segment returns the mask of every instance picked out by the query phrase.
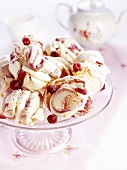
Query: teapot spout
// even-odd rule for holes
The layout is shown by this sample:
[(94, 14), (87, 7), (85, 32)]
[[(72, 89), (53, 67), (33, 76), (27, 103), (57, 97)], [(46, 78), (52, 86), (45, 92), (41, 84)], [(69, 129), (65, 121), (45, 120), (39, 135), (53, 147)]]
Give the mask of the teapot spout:
[(119, 31), (121, 31), (123, 27), (125, 22), (125, 18), (127, 17), (127, 9), (125, 10), (121, 13), (121, 14), (119, 18), (115, 23), (114, 31), (113, 35), (115, 35), (119, 33), (121, 32)]

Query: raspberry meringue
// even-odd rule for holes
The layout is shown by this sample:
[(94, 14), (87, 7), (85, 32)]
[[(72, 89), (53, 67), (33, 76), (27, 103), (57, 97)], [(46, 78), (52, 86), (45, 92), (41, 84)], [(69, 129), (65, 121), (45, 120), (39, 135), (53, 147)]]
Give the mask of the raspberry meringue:
[(84, 52), (84, 50), (74, 39), (68, 38), (55, 38), (57, 39), (50, 44), (49, 42), (46, 46), (45, 45), (44, 52), (45, 54), (51, 56), (56, 57), (60, 57), (64, 58), (67, 62), (72, 63), (73, 63), (73, 61), (77, 56), (83, 52)]
[(44, 118), (44, 110), (41, 106), (41, 100), (42, 100), (40, 95), (39, 92), (35, 91), (23, 90), (20, 89), (16, 90), (10, 90), (10, 92), (6, 94), (6, 96), (3, 101), (2, 106), (3, 115), (7, 118), (11, 118), (15, 120), (16, 123), (21, 123), (28, 126), (29, 125), (33, 125), (36, 120), (36, 119), (43, 120)]
[(70, 117), (81, 111), (85, 113), (84, 108), (86, 104), (88, 99), (91, 98), (92, 101), (91, 94), (91, 92), (89, 88), (84, 80), (80, 78), (71, 76), (66, 76), (66, 77), (55, 80), (50, 83), (46, 89), (44, 97), (44, 101), (46, 106), (47, 106), (51, 113), (61, 117)]
[(91, 90), (93, 94), (101, 90), (103, 87), (104, 86), (107, 75), (111, 72), (110, 71), (104, 62), (104, 58), (103, 57), (99, 51), (95, 51), (89, 50), (90, 51), (86, 51), (77, 57), (74, 61), (74, 63), (79, 63), (78, 64), (80, 65), (80, 69), (74, 69), (74, 64), (71, 67), (72, 73), (75, 77), (76, 76), (83, 78), (88, 84), (91, 89)]

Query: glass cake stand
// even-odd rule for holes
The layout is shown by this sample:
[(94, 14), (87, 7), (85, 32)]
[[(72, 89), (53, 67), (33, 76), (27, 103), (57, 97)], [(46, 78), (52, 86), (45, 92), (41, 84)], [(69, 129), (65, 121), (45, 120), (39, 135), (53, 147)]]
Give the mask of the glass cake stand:
[[(14, 123), (14, 122), (7, 119), (0, 119), (0, 124), (6, 125), (6, 126), (15, 128), (14, 134), (13, 135), (13, 139), (17, 147), (22, 150), (28, 153), (35, 154), (47, 154), (56, 152), (61, 150), (67, 146), (68, 146), (70, 142), (72, 137), (72, 133), (71, 126), (76, 125), (80, 123), (82, 123), (94, 117), (98, 114), (102, 112), (108, 105), (112, 97), (113, 90), (112, 85), (109, 79), (107, 79), (105, 84), (105, 88), (103, 91), (99, 92), (94, 95), (94, 109), (85, 115), (77, 118), (73, 118), (73, 117), (66, 119), (57, 121), (55, 124), (50, 124), (46, 121), (36, 123), (35, 125), (31, 127), (27, 127), (23, 125), (18, 125)], [(46, 111), (47, 113), (48, 115), (48, 111)]]

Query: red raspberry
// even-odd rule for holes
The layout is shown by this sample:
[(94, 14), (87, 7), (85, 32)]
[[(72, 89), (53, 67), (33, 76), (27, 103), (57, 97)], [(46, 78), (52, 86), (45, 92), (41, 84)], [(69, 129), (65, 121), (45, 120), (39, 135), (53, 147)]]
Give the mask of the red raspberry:
[(74, 63), (73, 66), (73, 70), (76, 72), (81, 70), (81, 64), (79, 63)]
[(56, 123), (57, 121), (57, 116), (53, 114), (51, 116), (50, 114), (47, 118), (48, 122), (51, 123)]
[(30, 43), (30, 39), (26, 37), (25, 36), (22, 40), (23, 44), (25, 45), (29, 45)]
[(58, 52), (56, 51), (52, 51), (50, 55), (53, 57), (59, 57), (60, 56)]
[(13, 90), (21, 89), (21, 85), (19, 81), (17, 80), (13, 80), (10, 84), (10, 88)]

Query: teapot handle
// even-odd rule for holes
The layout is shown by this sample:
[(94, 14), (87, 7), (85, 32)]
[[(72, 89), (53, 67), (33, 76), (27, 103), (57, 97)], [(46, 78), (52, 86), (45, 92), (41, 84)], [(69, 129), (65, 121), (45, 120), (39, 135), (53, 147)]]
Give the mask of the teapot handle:
[(56, 6), (55, 15), (57, 21), (60, 25), (61, 26), (65, 29), (68, 29), (68, 27), (64, 25), (60, 18), (60, 13), (59, 12), (60, 8), (64, 6), (65, 7), (67, 8), (68, 12), (68, 13), (72, 13), (73, 12), (73, 8), (68, 4), (64, 3), (60, 3)]

